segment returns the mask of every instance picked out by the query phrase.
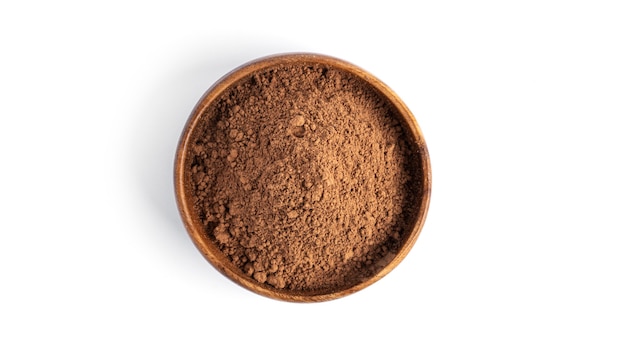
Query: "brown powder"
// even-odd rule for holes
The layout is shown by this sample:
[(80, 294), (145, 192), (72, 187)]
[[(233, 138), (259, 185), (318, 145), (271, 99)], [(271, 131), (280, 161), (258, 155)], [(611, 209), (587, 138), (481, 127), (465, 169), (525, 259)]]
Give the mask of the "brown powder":
[(237, 268), (257, 281), (279, 289), (309, 292), (327, 292), (354, 285), (374, 275), (392, 260), (408, 235), (418, 210), (419, 157), (407, 138), (397, 113), (385, 99), (358, 77), (338, 69), (317, 64), (299, 64), (291, 63), (268, 68), (240, 81), (222, 94), (217, 103), (207, 109), (192, 138), (190, 179), (193, 189), (195, 210), (206, 229), (206, 234)]

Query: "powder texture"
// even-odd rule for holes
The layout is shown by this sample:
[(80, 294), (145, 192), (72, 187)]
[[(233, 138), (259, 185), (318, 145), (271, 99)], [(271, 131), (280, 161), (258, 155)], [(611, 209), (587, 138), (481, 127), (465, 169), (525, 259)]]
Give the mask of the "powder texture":
[(223, 93), (216, 103), (207, 108), (192, 140), (189, 179), (192, 185), (195, 210), (205, 227), (207, 235), (236, 267), (258, 282), (280, 290), (326, 292), (352, 286), (374, 275), (392, 260), (408, 235), (418, 210), (419, 156), (407, 141), (403, 126), (390, 104), (358, 77), (338, 69), (317, 64), (284, 64), (263, 70), (243, 79)]

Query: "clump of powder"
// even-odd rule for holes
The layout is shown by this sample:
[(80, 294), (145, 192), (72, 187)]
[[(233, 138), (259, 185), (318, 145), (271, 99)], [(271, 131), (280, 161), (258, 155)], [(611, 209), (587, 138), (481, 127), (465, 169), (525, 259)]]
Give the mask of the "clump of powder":
[(291, 63), (262, 70), (230, 87), (204, 114), (192, 140), (188, 182), (192, 184), (194, 208), (205, 227), (207, 235), (236, 267), (258, 282), (279, 289), (297, 291), (330, 291), (352, 286), (374, 275), (392, 260), (408, 235), (418, 210), (419, 154), (409, 143), (397, 113), (381, 95), (359, 78), (347, 72), (323, 65)]

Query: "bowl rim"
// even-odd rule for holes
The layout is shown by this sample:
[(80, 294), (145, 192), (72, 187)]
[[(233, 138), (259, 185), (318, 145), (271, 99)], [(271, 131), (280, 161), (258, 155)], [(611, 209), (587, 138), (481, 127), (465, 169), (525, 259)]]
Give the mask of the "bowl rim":
[[(332, 300), (349, 295), (373, 284), (393, 270), (408, 254), (414, 245), (424, 225), (430, 202), (432, 180), (430, 158), (423, 134), (414, 116), (405, 104), (391, 88), (367, 71), (347, 61), (331, 56), (315, 53), (298, 52), (294, 53), (283, 53), (260, 57), (245, 63), (228, 72), (215, 82), (200, 98), (187, 119), (177, 146), (174, 167), (174, 184), (177, 207), (185, 227), (195, 246), (210, 264), (232, 281), (249, 290), (266, 297), (289, 302), (318, 302)], [(406, 240), (400, 247), (394, 258), (379, 272), (358, 284), (334, 292), (320, 291), (292, 291), (275, 289), (257, 282), (252, 278), (242, 273), (240, 269), (230, 262), (214, 243), (203, 232), (199, 223), (193, 216), (193, 203), (189, 200), (190, 186), (185, 184), (185, 162), (190, 146), (192, 134), (202, 119), (203, 113), (227, 88), (253, 73), (273, 66), (301, 62), (326, 65), (353, 74), (363, 80), (373, 88), (396, 109), (406, 131), (407, 127), (411, 141), (417, 149), (421, 162), (421, 195), (419, 208), (415, 223)]]

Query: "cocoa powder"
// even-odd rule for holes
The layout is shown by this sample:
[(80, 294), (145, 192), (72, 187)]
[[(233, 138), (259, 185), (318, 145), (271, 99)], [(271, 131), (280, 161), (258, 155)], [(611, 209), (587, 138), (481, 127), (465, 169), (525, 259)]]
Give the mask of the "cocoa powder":
[(253, 279), (276, 289), (303, 292), (327, 292), (355, 285), (374, 275), (394, 258), (410, 231), (418, 210), (420, 164), (418, 152), (407, 140), (407, 135), (397, 112), (386, 99), (360, 78), (348, 72), (320, 64), (290, 63), (264, 69), (238, 82), (222, 93), (216, 103), (207, 108), (191, 140), (189, 174), (196, 216), (202, 221), (208, 237), (215, 243), (232, 264)]

